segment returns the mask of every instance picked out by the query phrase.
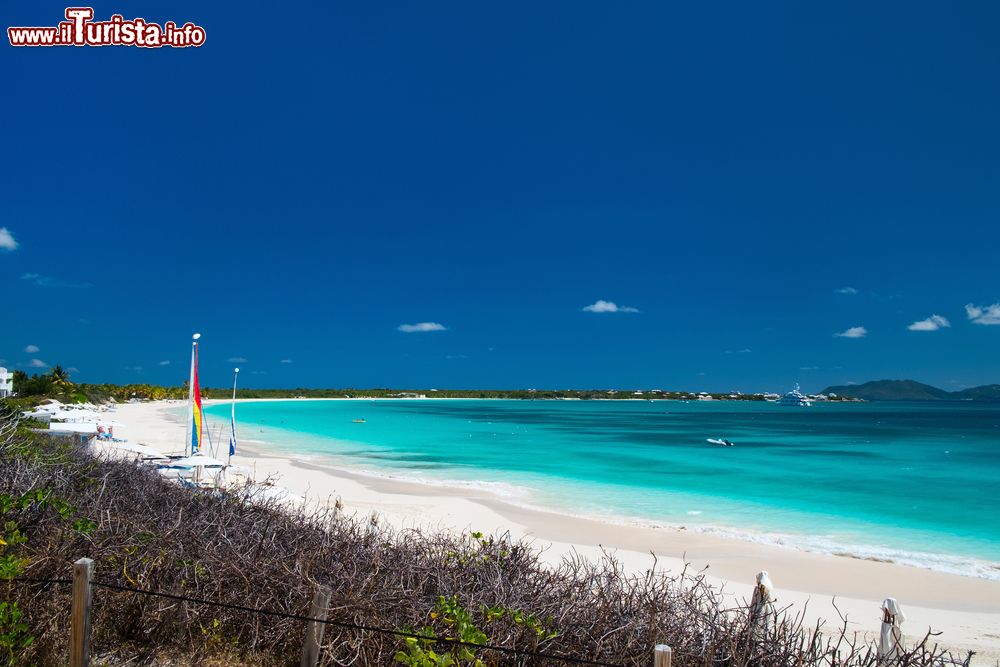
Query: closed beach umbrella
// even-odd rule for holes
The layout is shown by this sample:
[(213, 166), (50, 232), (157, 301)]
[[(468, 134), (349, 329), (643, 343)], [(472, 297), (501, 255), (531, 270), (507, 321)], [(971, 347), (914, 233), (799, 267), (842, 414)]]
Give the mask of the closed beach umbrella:
[(905, 615), (896, 599), (891, 597), (884, 599), (882, 607), (883, 615), (878, 646), (879, 665), (887, 665), (897, 661), (904, 649), (903, 644), (903, 637), (900, 626), (905, 620)]
[(757, 638), (761, 638), (768, 625), (770, 617), (776, 615), (773, 604), (774, 598), (774, 587), (767, 571), (761, 571), (756, 576), (756, 584), (750, 604), (750, 623), (752, 631)]

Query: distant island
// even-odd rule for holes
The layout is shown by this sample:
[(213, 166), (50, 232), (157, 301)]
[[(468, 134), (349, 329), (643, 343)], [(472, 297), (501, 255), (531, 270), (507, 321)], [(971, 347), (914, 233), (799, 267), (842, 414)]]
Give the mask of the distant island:
[[(782, 395), (769, 392), (716, 392), (650, 389), (468, 389), (318, 388), (238, 388), (235, 397), (244, 399), (321, 398), (407, 399), (464, 398), (542, 400), (671, 400), (694, 401), (777, 401)], [(22, 402), (26, 408), (48, 397), (69, 403), (145, 400), (186, 400), (189, 394), (187, 383), (170, 387), (148, 384), (130, 384), (126, 385), (75, 383), (61, 366), (55, 366), (47, 373), (29, 376), (19, 369), (13, 372), (14, 398), (6, 400)], [(816, 394), (808, 394), (807, 398), (816, 402), (861, 401), (967, 401), (1000, 402), (1000, 383), (950, 392), (912, 380), (878, 380), (856, 385), (831, 386)], [(199, 390), (203, 399), (229, 399), (232, 395), (232, 387), (203, 387)]]
[(830, 386), (823, 390), (823, 394), (854, 398), (869, 401), (982, 401), (995, 402), (1000, 401), (1000, 384), (985, 385), (951, 392), (912, 380), (877, 380), (855, 385)]
[[(434, 399), (457, 398), (541, 400), (596, 400), (777, 401), (781, 395), (776, 393), (712, 392), (651, 389), (487, 389), (409, 388), (238, 388), (236, 398), (244, 399), (320, 398), (369, 399)], [(75, 383), (63, 366), (56, 365), (48, 372), (28, 376), (24, 371), (15, 370), (13, 374), (14, 400), (23, 402), (22, 410), (45, 399), (56, 399), (66, 403), (103, 403), (108, 401), (157, 400), (186, 400), (189, 394), (188, 384), (170, 387), (141, 383), (123, 385), (109, 384)], [(232, 387), (208, 387), (203, 384), (199, 389), (203, 399), (229, 399), (232, 395)], [(821, 394), (808, 396), (814, 401), (857, 401), (849, 395), (830, 396)]]

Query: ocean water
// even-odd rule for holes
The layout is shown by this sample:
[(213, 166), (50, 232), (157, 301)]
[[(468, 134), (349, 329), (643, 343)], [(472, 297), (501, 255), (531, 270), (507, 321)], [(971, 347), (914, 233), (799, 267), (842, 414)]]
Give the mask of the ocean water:
[[(808, 550), (882, 559), (971, 576), (1000, 580), (1000, 405), (965, 403), (903, 403), (819, 404), (805, 409), (753, 402), (433, 400), (303, 401), (241, 403), (236, 408), (241, 440), (262, 440), (299, 458), (326, 459), (357, 471), (439, 484), (455, 484), (489, 488), (514, 503), (619, 522), (668, 525)], [(228, 419), (228, 404), (208, 407), (208, 415)], [(735, 447), (708, 445), (709, 438), (729, 438)]]

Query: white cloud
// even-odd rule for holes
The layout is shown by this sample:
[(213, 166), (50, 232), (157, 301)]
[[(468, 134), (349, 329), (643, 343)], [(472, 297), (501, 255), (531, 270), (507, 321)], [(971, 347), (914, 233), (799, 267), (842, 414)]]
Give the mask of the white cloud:
[(131, 366), (129, 367), (125, 367), (125, 370), (134, 371), (132, 372), (138, 373), (142, 373), (144, 369), (142, 366)]
[(582, 310), (586, 312), (599, 313), (638, 313), (639, 309), (628, 306), (620, 306), (613, 302), (603, 300), (599, 300), (594, 303), (584, 307)]
[(457, 359), (465, 359), (468, 357), (464, 354), (448, 354), (450, 355), (446, 355), (446, 358), (450, 360)]
[(835, 290), (836, 293), (850, 295), (854, 295), (858, 294), (858, 290), (853, 287), (844, 287)]
[(852, 327), (842, 332), (836, 333), (833, 335), (836, 337), (840, 337), (856, 339), (865, 337), (868, 332), (866, 328), (862, 326), (855, 326), (857, 327)]
[(41, 360), (36, 358), (37, 359), (32, 359), (26, 364), (21, 365), (31, 368), (48, 368), (49, 364)]
[(171, 361), (169, 360), (165, 360), (158, 362), (158, 365), (161, 366), (166, 366), (171, 364)]
[(1000, 303), (996, 303), (988, 306), (979, 306), (969, 303), (965, 307), (969, 320), (976, 324), (991, 325), (1000, 325)]
[(949, 321), (945, 317), (934, 314), (927, 319), (915, 322), (908, 326), (908, 329), (912, 331), (936, 331), (942, 328), (947, 328), (951, 326)]
[(20, 279), (30, 281), (39, 286), (51, 286), (51, 278), (35, 273), (23, 273)]
[(79, 288), (88, 288), (92, 286), (88, 283), (72, 283), (68, 282), (48, 276), (36, 273), (23, 273), (20, 279), (28, 281), (39, 287)]
[(251, 374), (256, 375), (262, 375), (266, 374), (266, 371), (259, 370), (258, 370), (251, 371)]
[(37, 345), (29, 344), (24, 348), (24, 352), (30, 354), (39, 353), (40, 349)]
[(414, 324), (403, 324), (397, 327), (397, 330), (406, 333), (443, 331), (447, 328), (438, 322), (421, 322)]
[(244, 363), (248, 360), (247, 359), (242, 357), (231, 357), (227, 359), (228, 364), (229, 363)]
[(279, 361), (281, 362), (279, 363), (286, 364), (291, 364), (293, 360), (289, 359), (283, 359)]
[(744, 348), (735, 351), (731, 350), (727, 350), (726, 349), (725, 354), (747, 354), (752, 352), (752, 350), (748, 348)]
[(10, 251), (16, 250), (19, 244), (14, 238), (11, 232), (5, 227), (0, 227), (0, 249)]
[(79, 369), (75, 367), (70, 367), (64, 370), (68, 373), (71, 374), (79, 373)]
[(800, 369), (798, 370), (807, 371), (811, 371), (818, 370), (821, 368), (817, 366), (803, 366), (798, 368)]

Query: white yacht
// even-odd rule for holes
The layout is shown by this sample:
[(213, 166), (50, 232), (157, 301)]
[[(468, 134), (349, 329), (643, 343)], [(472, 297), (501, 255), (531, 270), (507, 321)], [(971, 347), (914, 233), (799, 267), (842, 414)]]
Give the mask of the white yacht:
[(812, 401), (806, 396), (801, 393), (799, 385), (797, 383), (794, 389), (786, 394), (780, 399), (779, 404), (783, 406), (798, 406), (807, 407), (812, 405)]

